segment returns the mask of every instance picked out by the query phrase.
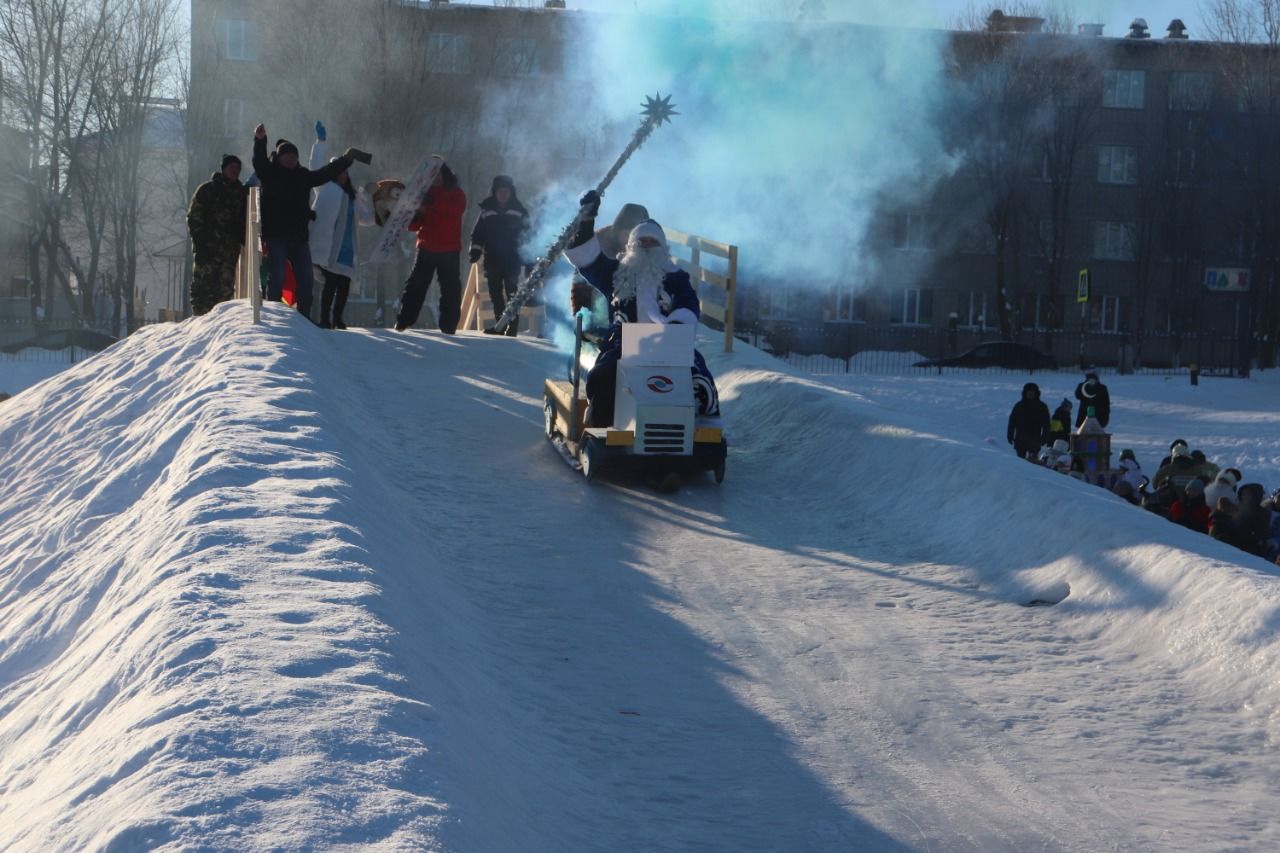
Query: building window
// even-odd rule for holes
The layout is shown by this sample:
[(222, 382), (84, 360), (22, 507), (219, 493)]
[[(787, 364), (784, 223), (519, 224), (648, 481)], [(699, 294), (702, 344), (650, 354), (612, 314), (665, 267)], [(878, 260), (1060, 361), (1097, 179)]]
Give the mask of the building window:
[(866, 298), (859, 290), (849, 285), (841, 285), (835, 289), (834, 312), (833, 320), (840, 322), (866, 322)]
[(499, 38), (496, 43), (495, 72), (501, 76), (530, 76), (539, 72), (538, 42), (532, 38)]
[(1050, 297), (1045, 294), (1023, 294), (1021, 300), (1020, 321), (1024, 329), (1033, 331), (1058, 330), (1062, 328), (1062, 311), (1063, 297)]
[(1049, 257), (1053, 256), (1055, 249), (1055, 224), (1053, 219), (1039, 219), (1037, 223), (1038, 253), (1045, 257)]
[(761, 319), (778, 320), (793, 319), (797, 312), (794, 297), (789, 287), (781, 285), (762, 288), (758, 293), (759, 315)]
[(1094, 255), (1097, 259), (1132, 261), (1135, 255), (1135, 225), (1129, 222), (1099, 221), (1095, 223), (1095, 240)]
[(927, 225), (927, 218), (922, 214), (905, 213), (895, 215), (893, 222), (893, 248), (903, 250), (924, 250), (929, 248)]
[(440, 110), (426, 115), (424, 119), (422, 139), (431, 150), (441, 152), (447, 157), (450, 153), (461, 150), (466, 144), (470, 127), (468, 113), (456, 110)]
[(1096, 331), (1117, 333), (1128, 331), (1128, 321), (1121, 297), (1115, 296), (1103, 296), (1090, 303), (1090, 326)]
[(1212, 75), (1206, 72), (1171, 72), (1169, 77), (1168, 108), (1174, 110), (1202, 111), (1209, 109), (1212, 92)]
[(1145, 72), (1141, 70), (1108, 70), (1103, 73), (1104, 92), (1103, 107), (1130, 109), (1142, 109), (1144, 105)]
[(1125, 146), (1099, 146), (1098, 169), (1098, 183), (1136, 185), (1138, 181), (1138, 161), (1136, 148)]
[(245, 133), (244, 118), (244, 100), (236, 98), (225, 98), (224, 103), (224, 112), (223, 133), (224, 137), (231, 138), (238, 137)]
[(910, 288), (890, 294), (890, 322), (894, 324), (909, 325), (927, 325), (932, 323), (932, 291), (924, 288)]
[(957, 309), (956, 314), (958, 326), (965, 327), (984, 328), (986, 324), (986, 294), (978, 292), (959, 292), (957, 296)]
[(1174, 183), (1178, 186), (1189, 186), (1194, 183), (1196, 170), (1197, 154), (1196, 149), (1176, 149), (1174, 153)]
[(256, 27), (253, 21), (237, 20), (225, 20), (219, 24), (222, 34), (223, 58), (242, 61), (252, 61), (256, 59)]
[(469, 72), (469, 41), (466, 35), (446, 33), (431, 33), (427, 41), (426, 54), (426, 70), (430, 72), (454, 74), (463, 74)]
[(970, 224), (960, 233), (960, 250), (962, 254), (983, 255), (993, 255), (995, 251), (995, 239), (989, 227), (984, 224)]

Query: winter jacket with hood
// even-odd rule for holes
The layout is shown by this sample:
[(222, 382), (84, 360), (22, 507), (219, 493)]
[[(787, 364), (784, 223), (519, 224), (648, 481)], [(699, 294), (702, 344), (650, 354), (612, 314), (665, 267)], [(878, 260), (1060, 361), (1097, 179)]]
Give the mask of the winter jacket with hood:
[(457, 179), (445, 164), (442, 168), (441, 185), (429, 187), (414, 219), (408, 226), (408, 230), (417, 232), (416, 246), (421, 250), (433, 254), (455, 253), (461, 251), (462, 239), (462, 221), (466, 208), (466, 194), (457, 184)]
[(315, 171), (299, 165), (293, 169), (286, 168), (278, 162), (275, 152), (268, 157), (265, 138), (254, 138), (253, 167), (262, 187), (260, 202), (263, 240), (279, 239), (294, 241), (308, 241), (311, 215), (310, 194), (312, 189), (328, 182), (351, 166), (353, 160), (345, 155)]
[[(514, 184), (508, 177), (498, 176), (493, 183), (490, 196), (480, 202), (481, 213), (474, 226), (471, 235), (471, 248), (483, 250), (484, 270), (491, 276), (495, 273), (519, 268), (523, 263), (520, 253), (521, 241), (529, 223), (528, 212), (518, 198)], [(496, 198), (497, 189), (505, 185), (510, 191), (510, 197), (505, 208), (499, 205)]]
[[(312, 208), (314, 219), (310, 227), (310, 251), (313, 264), (327, 271), (350, 277), (354, 276), (354, 261), (359, 258), (358, 226), (371, 226), (375, 224), (372, 207), (363, 188), (352, 187), (351, 193), (334, 180), (316, 189)], [(317, 171), (326, 165), (326, 144), (318, 139), (311, 149), (310, 170)], [(353, 205), (355, 210), (351, 231), (351, 260), (341, 257), (349, 213)]]
[[(1022, 398), (1014, 406), (1010, 414), (1007, 429), (1007, 440), (1021, 451), (1038, 450), (1044, 444), (1050, 421), (1048, 408), (1040, 399), (1040, 388), (1034, 383), (1024, 385)], [(1028, 392), (1032, 393), (1032, 397), (1028, 399)]]

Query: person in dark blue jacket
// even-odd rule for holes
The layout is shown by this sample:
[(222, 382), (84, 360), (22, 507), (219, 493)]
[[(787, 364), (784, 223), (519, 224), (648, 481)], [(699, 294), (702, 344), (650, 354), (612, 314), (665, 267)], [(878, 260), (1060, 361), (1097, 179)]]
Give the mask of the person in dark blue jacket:
[[(508, 298), (517, 292), (523, 263), (520, 251), (520, 245), (529, 222), (529, 213), (518, 198), (513, 180), (507, 175), (498, 175), (493, 179), (490, 196), (480, 202), (481, 213), (471, 233), (470, 262), (474, 264), (483, 259), (483, 267), (496, 319), (502, 316)], [(505, 333), (515, 337), (518, 323), (511, 322)], [(495, 329), (485, 329), (486, 334), (496, 334)]]
[[(609, 300), (610, 326), (599, 344), (599, 354), (587, 377), (589, 426), (606, 427), (612, 424), (616, 386), (616, 366), (621, 354), (621, 328), (624, 323), (699, 323), (700, 303), (687, 272), (677, 267), (670, 256), (664, 232), (659, 224), (650, 218), (630, 230), (625, 253), (619, 258), (610, 258), (603, 253), (593, 225), (601, 202), (595, 191), (590, 191), (582, 197), (579, 229), (565, 254), (588, 282)], [(701, 354), (695, 350), (692, 377), (700, 424), (719, 426), (718, 393), (711, 375)]]

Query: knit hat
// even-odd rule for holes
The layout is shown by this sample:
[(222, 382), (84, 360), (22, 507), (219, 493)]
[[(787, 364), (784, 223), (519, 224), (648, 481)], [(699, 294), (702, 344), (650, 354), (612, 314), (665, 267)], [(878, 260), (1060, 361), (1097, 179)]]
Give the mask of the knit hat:
[(224, 171), (230, 164), (242, 165), (242, 162), (239, 157), (233, 154), (224, 154), (221, 161), (220, 171)]
[(1179, 445), (1185, 447), (1189, 446), (1186, 440), (1180, 438), (1174, 440), (1170, 445), (1170, 451), (1172, 452), (1174, 448)]
[(285, 139), (280, 139), (276, 141), (275, 152), (276, 156), (279, 157), (291, 153), (295, 155), (299, 154), (298, 148), (291, 142)]
[(1060, 408), (1064, 407), (1068, 409), (1073, 408), (1073, 404), (1069, 399), (1064, 397), (1059, 406)]
[(1205, 485), (1201, 479), (1197, 478), (1190, 481), (1185, 488), (1185, 491), (1188, 497), (1203, 495), (1205, 489)]
[(1126, 448), (1121, 451), (1119, 458), (1121, 460), (1129, 459), (1136, 462), (1136, 457), (1135, 452), (1131, 449)]
[(1220, 473), (1219, 477), (1226, 476), (1232, 477), (1233, 485), (1238, 485), (1242, 479), (1242, 474), (1238, 469), (1232, 468), (1226, 468)]
[(1175, 443), (1171, 450), (1171, 457), (1190, 457), (1190, 452), (1185, 442), (1179, 444)]

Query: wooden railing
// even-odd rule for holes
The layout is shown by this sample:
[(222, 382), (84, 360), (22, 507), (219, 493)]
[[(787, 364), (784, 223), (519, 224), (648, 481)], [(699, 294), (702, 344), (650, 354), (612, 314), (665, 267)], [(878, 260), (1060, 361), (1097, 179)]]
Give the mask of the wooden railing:
[[(724, 335), (724, 352), (731, 352), (733, 347), (735, 306), (738, 260), (738, 246), (671, 229), (665, 229), (667, 240), (677, 262), (690, 276), (701, 303), (701, 311), (704, 321), (708, 317), (722, 323)], [(723, 273), (705, 267), (702, 262), (707, 255), (722, 259), (726, 268)]]
[(260, 187), (250, 187), (249, 192), (245, 229), (245, 239), (237, 266), (236, 279), (236, 299), (246, 298), (250, 300), (253, 312), (253, 320), (255, 324), (260, 322), (262, 300), (260, 270), (261, 259), (260, 248), (261, 229), (260, 210)]

